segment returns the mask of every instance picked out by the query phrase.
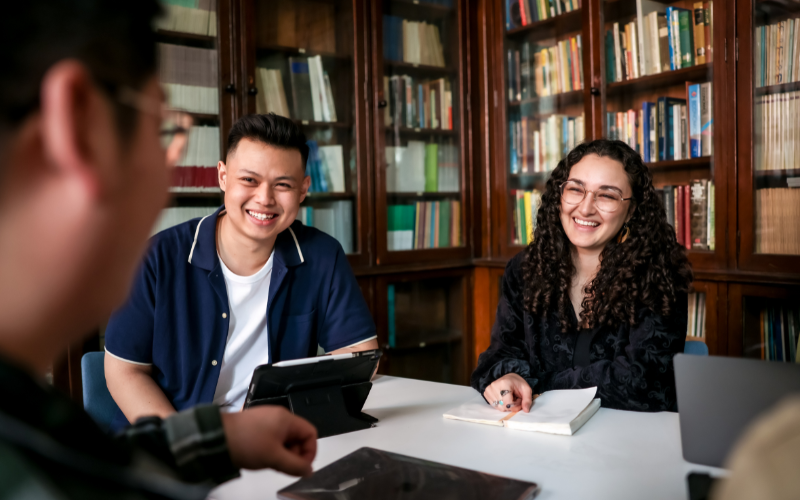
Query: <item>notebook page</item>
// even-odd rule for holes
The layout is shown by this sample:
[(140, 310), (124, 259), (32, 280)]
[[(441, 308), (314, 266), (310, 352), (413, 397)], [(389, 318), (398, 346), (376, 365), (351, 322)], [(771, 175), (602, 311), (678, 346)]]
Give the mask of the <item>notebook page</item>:
[(519, 424), (527, 423), (536, 424), (568, 424), (580, 414), (592, 401), (596, 393), (597, 387), (583, 389), (559, 390), (547, 391), (534, 400), (530, 413), (518, 412), (509, 420)]
[(513, 415), (506, 412), (499, 411), (488, 404), (486, 402), (482, 396), (478, 396), (443, 414), (444, 418), (457, 420), (461, 420), (485, 424), (503, 426), (502, 420)]

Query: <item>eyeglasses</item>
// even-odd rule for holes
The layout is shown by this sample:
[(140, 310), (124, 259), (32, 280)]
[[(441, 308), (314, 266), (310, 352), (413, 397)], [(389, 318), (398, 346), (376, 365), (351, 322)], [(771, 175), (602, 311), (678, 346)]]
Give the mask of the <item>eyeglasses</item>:
[(160, 118), (160, 131), (161, 145), (165, 152), (168, 167), (173, 167), (180, 161), (187, 148), (189, 132), (192, 126), (193, 120), (189, 114), (180, 110), (170, 109), (162, 102), (127, 87), (122, 87), (117, 95), (117, 99), (120, 103), (131, 107), (137, 110)]
[(566, 203), (570, 205), (577, 205), (583, 202), (587, 192), (593, 193), (595, 207), (599, 210), (608, 213), (612, 213), (619, 209), (623, 201), (627, 201), (632, 199), (632, 197), (624, 198), (617, 192), (613, 190), (604, 188), (596, 191), (587, 190), (584, 186), (575, 181), (566, 181), (560, 185), (561, 198)]

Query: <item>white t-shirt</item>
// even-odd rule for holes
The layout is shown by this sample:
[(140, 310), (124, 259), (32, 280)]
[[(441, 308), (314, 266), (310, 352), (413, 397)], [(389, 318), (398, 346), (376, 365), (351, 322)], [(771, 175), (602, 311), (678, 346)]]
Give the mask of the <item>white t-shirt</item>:
[(269, 362), (267, 311), (269, 289), (274, 251), (262, 269), (252, 276), (238, 276), (228, 269), (220, 257), (220, 262), (227, 291), (230, 309), (228, 337), (220, 369), (220, 374), (213, 401), (222, 411), (231, 412), (242, 410), (251, 378), (256, 367)]

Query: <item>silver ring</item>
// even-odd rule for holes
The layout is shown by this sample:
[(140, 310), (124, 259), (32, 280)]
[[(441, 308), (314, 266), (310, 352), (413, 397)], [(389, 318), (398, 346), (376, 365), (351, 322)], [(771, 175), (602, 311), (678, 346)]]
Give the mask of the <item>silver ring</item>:
[(503, 401), (501, 400), (497, 400), (492, 403), (493, 406), (499, 406), (503, 405)]
[(506, 395), (510, 393), (512, 391), (508, 390), (502, 390), (500, 393), (500, 395), (501, 397)]

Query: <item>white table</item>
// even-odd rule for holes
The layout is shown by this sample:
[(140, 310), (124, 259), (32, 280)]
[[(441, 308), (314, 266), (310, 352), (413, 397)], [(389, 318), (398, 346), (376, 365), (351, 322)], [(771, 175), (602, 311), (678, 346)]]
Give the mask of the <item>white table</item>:
[[(690, 471), (710, 471), (717, 475), (724, 474), (724, 470), (690, 464), (682, 459), (678, 415), (674, 413), (642, 413), (601, 409), (572, 437), (521, 431), (443, 419), (443, 413), (475, 396), (476, 392), (468, 387), (383, 376), (375, 381), (364, 410), (380, 420), (375, 428), (322, 439), (318, 443), (318, 453), (313, 467), (317, 470), (361, 447), (366, 446), (485, 472), (538, 483), (541, 487), (540, 500), (602, 498), (625, 499), (687, 499), (686, 476)], [(242, 477), (221, 486), (211, 493), (212, 499), (273, 499), (277, 491), (295, 481), (292, 477), (269, 470), (256, 472), (242, 471)]]

